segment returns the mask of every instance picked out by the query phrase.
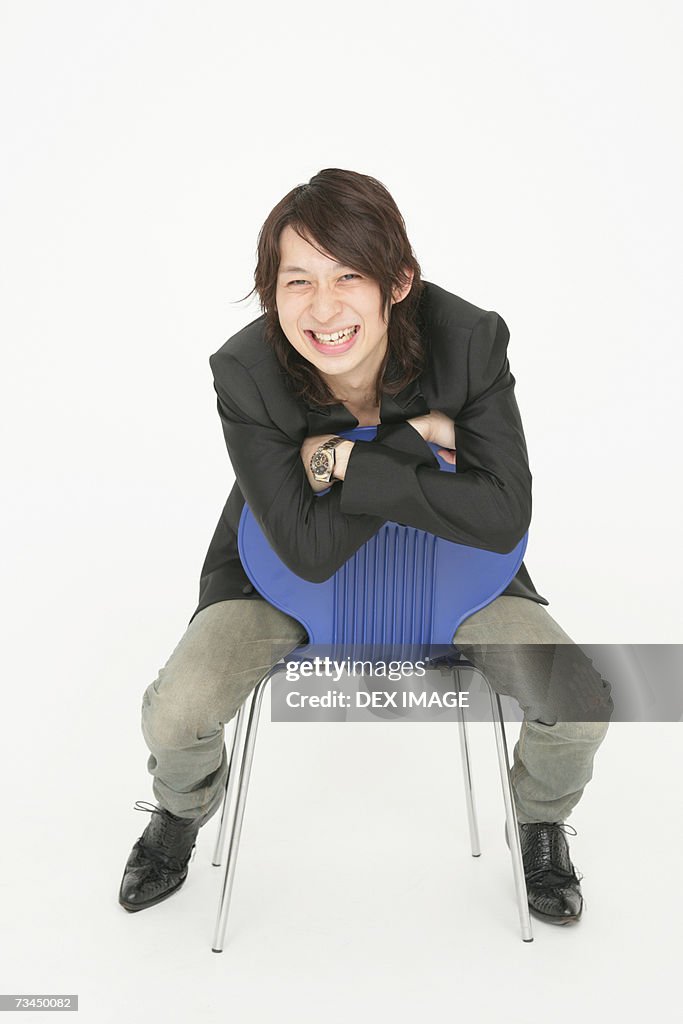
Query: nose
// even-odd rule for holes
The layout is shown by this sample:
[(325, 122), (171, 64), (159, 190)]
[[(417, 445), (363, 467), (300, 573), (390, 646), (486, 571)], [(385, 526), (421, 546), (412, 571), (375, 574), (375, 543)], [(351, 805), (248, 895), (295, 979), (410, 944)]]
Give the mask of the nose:
[(327, 322), (337, 320), (339, 316), (342, 306), (341, 302), (334, 295), (331, 290), (324, 287), (319, 287), (316, 291), (310, 307), (311, 316), (320, 327), (323, 329)]

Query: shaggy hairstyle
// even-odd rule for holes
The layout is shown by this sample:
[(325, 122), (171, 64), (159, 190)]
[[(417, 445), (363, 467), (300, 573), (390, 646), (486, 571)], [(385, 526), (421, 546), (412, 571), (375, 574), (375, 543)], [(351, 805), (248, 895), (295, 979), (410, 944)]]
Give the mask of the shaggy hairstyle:
[[(272, 210), (260, 230), (257, 246), (257, 262), (254, 274), (255, 285), (242, 301), (257, 291), (265, 320), (265, 338), (272, 347), (295, 394), (305, 401), (318, 406), (337, 404), (338, 400), (314, 367), (291, 344), (281, 328), (276, 307), (276, 287), (280, 260), (279, 243), (282, 230), (289, 224), (303, 238), (319, 250), (377, 282), (388, 328), (388, 346), (376, 383), (375, 402), (380, 404), (382, 392), (395, 395), (420, 374), (424, 364), (424, 348), (420, 332), (419, 301), (424, 287), (420, 266), (412, 250), (401, 213), (386, 188), (375, 178), (348, 170), (327, 168), (314, 175), (307, 184), (295, 186)], [(390, 306), (392, 292), (406, 284), (406, 270), (412, 270), (414, 275), (410, 291), (403, 300)]]

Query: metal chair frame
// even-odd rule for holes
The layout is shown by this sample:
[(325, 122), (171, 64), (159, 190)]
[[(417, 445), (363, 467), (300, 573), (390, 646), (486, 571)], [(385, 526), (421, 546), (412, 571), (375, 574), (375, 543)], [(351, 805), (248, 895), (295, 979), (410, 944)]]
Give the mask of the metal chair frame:
[[(212, 947), (213, 952), (223, 952), (233, 884), (262, 701), (266, 685), (278, 669), (280, 661), (262, 677), (237, 714), (229, 755), (228, 776), (212, 865), (220, 868), (225, 852), (226, 839), (229, 835), (227, 853)], [(533, 941), (517, 818), (514, 809), (514, 798), (511, 784), (509, 758), (500, 696), (482, 675), (490, 694), (498, 760), (505, 810), (517, 904), (522, 940), (527, 943)], [(470, 749), (464, 709), (459, 708), (459, 736), (472, 856), (479, 857), (481, 853), (473, 787)], [(459, 690), (459, 669), (454, 663), (451, 667), (455, 688)]]

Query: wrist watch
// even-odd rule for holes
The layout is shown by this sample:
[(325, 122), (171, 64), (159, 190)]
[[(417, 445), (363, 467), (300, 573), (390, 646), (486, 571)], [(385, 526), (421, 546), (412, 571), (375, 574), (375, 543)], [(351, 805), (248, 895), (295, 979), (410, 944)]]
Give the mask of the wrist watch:
[(335, 464), (335, 448), (345, 439), (337, 436), (329, 439), (321, 444), (314, 452), (310, 460), (310, 468), (314, 478), (316, 481), (329, 483), (331, 479)]

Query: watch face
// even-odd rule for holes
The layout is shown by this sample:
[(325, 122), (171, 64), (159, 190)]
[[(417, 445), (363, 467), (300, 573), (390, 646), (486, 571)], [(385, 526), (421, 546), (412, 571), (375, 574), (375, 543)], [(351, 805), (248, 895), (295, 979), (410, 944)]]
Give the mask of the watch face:
[(314, 477), (325, 476), (331, 472), (333, 461), (332, 453), (325, 451), (318, 450), (313, 455), (310, 464)]

